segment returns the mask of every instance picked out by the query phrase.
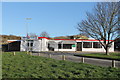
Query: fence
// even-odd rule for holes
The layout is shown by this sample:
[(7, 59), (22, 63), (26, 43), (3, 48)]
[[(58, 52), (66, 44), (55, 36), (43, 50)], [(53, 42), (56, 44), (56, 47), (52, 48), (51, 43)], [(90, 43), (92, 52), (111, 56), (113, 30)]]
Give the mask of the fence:
[[(116, 65), (115, 61), (120, 61), (120, 59), (118, 59), (106, 58), (95, 57), (87, 56), (79, 55), (81, 56), (78, 55), (74, 55), (78, 57), (82, 57), (82, 62), (84, 63), (85, 58), (91, 58), (98, 59), (111, 60), (112, 62), (112, 67), (117, 67), (114, 65)], [(120, 66), (119, 65), (119, 67), (120, 67)]]
[(76, 62), (80, 62), (85, 63), (92, 64), (100, 66), (107, 66), (116, 67), (120, 67), (120, 61), (119, 63), (120, 60), (118, 59), (104, 58), (95, 57), (83, 56), (76, 56), (72, 55), (58, 54), (54, 54), (48, 53), (50, 54), (44, 53), (34, 53), (31, 55), (40, 56), (56, 59), (59, 60), (64, 60)]
[[(73, 56), (75, 55), (65, 54), (67, 55), (60, 53), (62, 54), (59, 54), (55, 53), (57, 54), (45, 53), (37, 53), (27, 52), (27, 54), (34, 55), (35, 56), (39, 56), (51, 58), (59, 60), (64, 60), (76, 62), (80, 62), (85, 63), (92, 64), (100, 66), (107, 66), (116, 67), (120, 67), (120, 59), (116, 59), (106, 58), (94, 57), (79, 55), (77, 55)], [(16, 54), (14, 51), (13, 53), (14, 57)]]

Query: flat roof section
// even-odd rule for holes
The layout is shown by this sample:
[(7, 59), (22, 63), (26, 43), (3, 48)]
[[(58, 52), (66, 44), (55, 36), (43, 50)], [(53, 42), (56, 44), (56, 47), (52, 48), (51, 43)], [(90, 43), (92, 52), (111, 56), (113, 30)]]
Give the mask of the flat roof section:
[[(52, 39), (55, 40), (64, 40), (77, 41), (100, 41), (98, 40), (92, 39)], [(42, 38), (50, 40), (49, 38), (45, 37), (38, 37), (38, 39), (41, 39)], [(108, 41), (113, 41), (114, 40), (110, 40)], [(104, 40), (100, 40), (101, 41), (105, 41)], [(106, 40), (107, 41), (109, 40)]]

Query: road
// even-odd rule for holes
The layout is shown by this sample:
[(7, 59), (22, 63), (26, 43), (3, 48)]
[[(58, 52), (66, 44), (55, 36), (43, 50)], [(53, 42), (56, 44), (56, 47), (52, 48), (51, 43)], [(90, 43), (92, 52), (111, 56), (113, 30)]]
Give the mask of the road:
[[(40, 52), (40, 56), (47, 57), (59, 60), (63, 60), (63, 55), (65, 55), (65, 60), (70, 61), (77, 62), (81, 62), (81, 57), (77, 57), (73, 55), (76, 54), (80, 54), (78, 53), (72, 53), (58, 52), (42, 52), (41, 54)], [(91, 58), (85, 58), (84, 61), (85, 63), (90, 64), (96, 65), (99, 66), (107, 67), (112, 66), (112, 60), (99, 59)], [(120, 67), (120, 61), (115, 61), (116, 67)], [(33, 53), (32, 55), (38, 56), (39, 54), (37, 53)], [(83, 54), (87, 54), (85, 53), (80, 53)], [(50, 56), (50, 54), (51, 54), (51, 55)]]

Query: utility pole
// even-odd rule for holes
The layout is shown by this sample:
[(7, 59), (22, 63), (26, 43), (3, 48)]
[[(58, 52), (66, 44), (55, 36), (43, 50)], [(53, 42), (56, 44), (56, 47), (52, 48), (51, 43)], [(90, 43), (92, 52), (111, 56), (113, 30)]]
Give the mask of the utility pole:
[[(26, 18), (26, 36), (28, 39), (28, 20), (31, 20), (33, 18)], [(27, 42), (28, 47), (27, 45), (27, 53), (29, 50), (30, 46), (29, 42)], [(29, 44), (29, 45), (28, 45), (28, 44)]]
[(26, 18), (26, 33), (28, 36), (28, 20), (31, 20), (33, 18)]

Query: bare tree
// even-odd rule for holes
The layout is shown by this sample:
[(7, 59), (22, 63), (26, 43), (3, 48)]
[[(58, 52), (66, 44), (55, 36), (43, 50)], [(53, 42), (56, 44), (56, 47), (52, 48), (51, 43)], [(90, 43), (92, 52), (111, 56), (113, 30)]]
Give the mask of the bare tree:
[(41, 32), (40, 37), (49, 37), (49, 35), (46, 31), (42, 31), (44, 32)]
[[(86, 15), (87, 13), (87, 18), (86, 20), (82, 20), (81, 23), (79, 23), (77, 28), (80, 32), (81, 33), (83, 34), (84, 33), (97, 40), (99, 40), (100, 44), (103, 46), (106, 51), (106, 55), (109, 55), (109, 49), (111, 45), (112, 42), (118, 39), (119, 36), (120, 38), (120, 34), (118, 34), (118, 31), (120, 31), (120, 28), (118, 24), (118, 11), (120, 7), (118, 4), (118, 2), (100, 2), (102, 3), (97, 3), (97, 4), (94, 8), (94, 12), (92, 13), (87, 12)], [(103, 41), (103, 42), (101, 41), (102, 39)]]
[(30, 33), (27, 35), (31, 38), (35, 38), (34, 39), (38, 37), (35, 33)]

